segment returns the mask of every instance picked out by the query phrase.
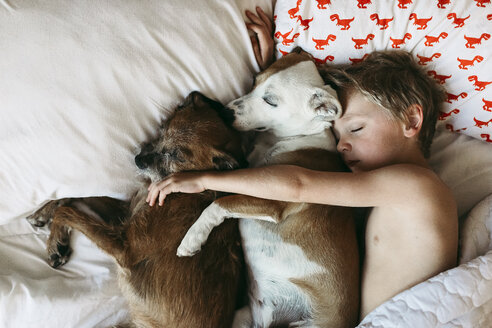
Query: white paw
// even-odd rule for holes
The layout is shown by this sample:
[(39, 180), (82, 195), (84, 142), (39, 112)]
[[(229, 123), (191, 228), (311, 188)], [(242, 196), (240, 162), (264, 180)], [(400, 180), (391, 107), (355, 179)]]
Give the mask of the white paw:
[(196, 248), (198, 249), (188, 248), (184, 245), (180, 245), (177, 250), (177, 256), (180, 257), (190, 257), (194, 255), (200, 251), (201, 249), (201, 247)]
[(193, 234), (189, 231), (185, 236), (179, 246), (177, 250), (177, 256), (180, 257), (189, 257), (194, 255), (200, 251), (202, 243), (200, 242), (201, 238), (195, 238), (198, 236)]

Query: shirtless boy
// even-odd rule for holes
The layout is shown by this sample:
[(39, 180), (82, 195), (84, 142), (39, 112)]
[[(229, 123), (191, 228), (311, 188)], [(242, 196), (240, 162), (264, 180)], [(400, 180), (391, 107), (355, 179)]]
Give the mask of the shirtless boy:
[[(360, 64), (345, 69), (333, 70), (330, 80), (337, 87), (344, 113), (333, 125), (338, 141), (337, 148), (352, 173), (314, 171), (295, 166), (279, 165), (223, 172), (191, 172), (175, 174), (150, 186), (147, 200), (151, 206), (157, 201), (162, 205), (166, 195), (172, 192), (196, 193), (206, 190), (215, 190), (283, 201), (304, 202), (369, 208), (365, 236), (365, 254), (362, 274), (361, 319), (378, 306), (398, 293), (456, 265), (458, 238), (458, 225), (456, 204), (451, 191), (430, 168), (426, 161), (442, 99), (442, 91), (421, 69), (407, 52), (376, 52)], [(261, 68), (272, 62), (271, 21), (260, 9), (257, 16), (249, 11), (248, 16), (253, 22), (247, 26), (257, 34), (257, 39), (252, 39), (255, 53)]]

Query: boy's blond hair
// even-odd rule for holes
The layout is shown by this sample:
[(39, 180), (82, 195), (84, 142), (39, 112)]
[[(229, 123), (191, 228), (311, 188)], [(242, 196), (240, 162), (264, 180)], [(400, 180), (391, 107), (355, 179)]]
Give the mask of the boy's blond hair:
[(445, 98), (445, 93), (443, 88), (427, 74), (425, 70), (415, 61), (411, 54), (405, 51), (378, 51), (370, 54), (363, 62), (347, 67), (337, 69), (324, 67), (319, 70), (327, 83), (332, 84), (337, 90), (342, 101), (353, 91), (359, 91), (370, 101), (382, 107), (392, 117), (405, 123), (409, 122), (408, 111), (410, 106), (416, 104), (421, 106), (423, 111), (423, 119), (422, 126), (418, 139), (422, 153), (425, 157), (429, 156), (432, 139), (434, 135), (436, 122), (443, 102)]

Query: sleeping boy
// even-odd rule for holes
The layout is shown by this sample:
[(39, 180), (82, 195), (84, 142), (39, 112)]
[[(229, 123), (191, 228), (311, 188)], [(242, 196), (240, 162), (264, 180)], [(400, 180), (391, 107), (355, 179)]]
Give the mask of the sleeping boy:
[[(362, 272), (361, 319), (378, 306), (398, 293), (456, 265), (458, 241), (458, 224), (456, 203), (450, 190), (431, 169), (426, 162), (444, 92), (419, 66), (409, 53), (401, 51), (374, 52), (363, 63), (342, 69), (325, 69), (324, 77), (336, 87), (343, 109), (343, 115), (334, 122), (333, 129), (338, 141), (336, 148), (352, 172), (322, 172), (289, 165), (277, 165), (223, 172), (191, 172), (175, 174), (150, 185), (147, 200), (152, 207), (157, 200), (161, 206), (167, 194), (174, 192), (196, 193), (206, 190), (215, 190), (283, 201), (302, 202), (368, 208), (365, 235), (365, 252)], [(273, 60), (272, 22), (258, 7), (257, 14), (246, 12), (252, 23), (246, 26), (257, 35), (252, 41), (256, 58), (261, 68), (267, 67)]]

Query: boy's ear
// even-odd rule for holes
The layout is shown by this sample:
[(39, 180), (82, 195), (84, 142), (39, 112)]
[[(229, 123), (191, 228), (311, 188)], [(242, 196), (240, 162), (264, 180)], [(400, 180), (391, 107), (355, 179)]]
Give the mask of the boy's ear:
[(418, 134), (419, 133), (422, 126), (423, 120), (423, 110), (421, 106), (417, 104), (413, 104), (408, 108), (407, 113), (407, 123), (406, 121), (405, 126), (404, 135), (407, 137), (412, 137)]

